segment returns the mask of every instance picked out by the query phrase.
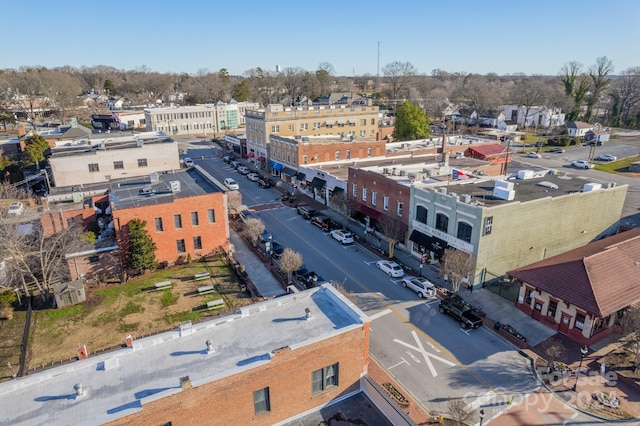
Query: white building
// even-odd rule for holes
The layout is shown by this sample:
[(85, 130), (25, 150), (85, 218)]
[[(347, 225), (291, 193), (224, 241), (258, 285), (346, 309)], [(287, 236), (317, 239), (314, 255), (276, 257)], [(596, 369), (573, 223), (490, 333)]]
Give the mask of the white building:
[(236, 129), (245, 125), (245, 110), (258, 108), (260, 104), (248, 102), (238, 102), (232, 100), (228, 103), (218, 102), (214, 104), (176, 107), (174, 106), (145, 109), (145, 119), (147, 131), (159, 131), (174, 135), (212, 135), (217, 132), (223, 132), (228, 129)]
[(526, 106), (510, 105), (505, 105), (500, 108), (502, 108), (504, 115), (507, 120), (515, 121), (520, 127), (557, 127), (565, 125), (565, 114), (561, 112), (559, 108), (553, 108), (542, 106), (532, 106), (527, 108)]

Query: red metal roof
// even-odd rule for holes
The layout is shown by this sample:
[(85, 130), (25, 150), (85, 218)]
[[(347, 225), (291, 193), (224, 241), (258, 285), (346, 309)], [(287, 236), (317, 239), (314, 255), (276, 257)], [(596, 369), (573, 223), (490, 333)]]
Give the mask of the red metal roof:
[(598, 316), (604, 317), (640, 301), (640, 228), (636, 228), (589, 244), (582, 247), (509, 272), (508, 274), (526, 283)]
[(479, 155), (484, 156), (490, 156), (495, 155), (506, 154), (508, 148), (498, 144), (492, 144), (490, 145), (482, 145), (470, 148), (468, 149)]

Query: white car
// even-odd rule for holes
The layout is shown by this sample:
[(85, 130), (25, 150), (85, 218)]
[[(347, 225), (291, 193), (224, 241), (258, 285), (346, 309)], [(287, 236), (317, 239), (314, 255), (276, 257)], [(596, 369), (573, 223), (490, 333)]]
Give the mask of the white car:
[(571, 163), (572, 166), (576, 168), (585, 169), (590, 169), (594, 167), (594, 165), (584, 160), (576, 160)]
[(385, 260), (381, 260), (376, 262), (377, 268), (388, 274), (391, 277), (398, 278), (404, 276), (404, 271), (400, 265), (393, 261)]
[(542, 158), (541, 155), (535, 152), (528, 152), (526, 156), (530, 158)]
[(232, 178), (225, 178), (224, 180), (224, 184), (228, 189), (233, 190), (239, 190), (239, 186), (236, 181)]
[(184, 163), (186, 167), (190, 168), (194, 166), (194, 163), (192, 159), (188, 157), (184, 159)]
[(250, 169), (248, 167), (244, 166), (239, 166), (237, 169), (238, 172), (243, 175), (246, 175), (250, 173)]
[(246, 175), (247, 179), (248, 179), (253, 182), (258, 182), (256, 181), (260, 180), (260, 176), (258, 174), (254, 173), (250, 173)]
[(419, 277), (414, 277), (412, 276), (403, 278), (402, 283), (403, 286), (409, 288), (417, 293), (420, 298), (434, 297), (436, 294), (436, 290), (434, 285), (430, 281), (425, 278)]
[(11, 203), (7, 212), (7, 216), (20, 216), (24, 211), (24, 204), (20, 202), (15, 202)]
[(330, 232), (330, 235), (335, 239), (343, 244), (350, 244), (354, 243), (354, 240), (353, 235), (351, 232), (341, 229), (343, 230), (334, 230)]

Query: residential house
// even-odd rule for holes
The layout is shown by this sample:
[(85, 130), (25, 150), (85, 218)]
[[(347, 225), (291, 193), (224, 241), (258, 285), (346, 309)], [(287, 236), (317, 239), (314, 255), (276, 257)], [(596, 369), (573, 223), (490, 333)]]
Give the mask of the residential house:
[(636, 228), (585, 245), (570, 251), (509, 271), (508, 275), (517, 280), (520, 286), (520, 291), (516, 306), (537, 320), (557, 330), (581, 345), (595, 343), (618, 329), (625, 310), (640, 303), (640, 228)]
[(103, 103), (103, 106), (111, 110), (120, 110), (124, 106), (125, 98), (123, 97), (110, 97), (107, 101)]
[(542, 106), (506, 105), (501, 107), (507, 120), (513, 121), (522, 128), (528, 127), (535, 128), (539, 127), (550, 128), (564, 126), (565, 122), (565, 114), (558, 108)]
[(578, 121), (571, 121), (567, 123), (567, 132), (570, 137), (576, 137), (581, 138), (585, 136), (589, 131), (594, 131), (594, 126), (584, 122)]

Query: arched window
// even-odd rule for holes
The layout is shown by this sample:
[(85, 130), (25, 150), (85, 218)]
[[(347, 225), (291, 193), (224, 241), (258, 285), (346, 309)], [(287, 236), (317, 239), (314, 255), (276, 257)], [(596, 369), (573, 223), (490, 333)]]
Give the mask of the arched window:
[(465, 222), (458, 222), (458, 226), (457, 233), (456, 237), (459, 239), (469, 243), (471, 242), (471, 238), (472, 232), (473, 229), (471, 225)]
[(417, 206), (416, 211), (416, 215), (415, 220), (421, 223), (425, 224), (427, 223), (428, 211), (424, 206)]
[(436, 216), (436, 221), (435, 228), (439, 230), (444, 232), (448, 232), (448, 217), (445, 215), (441, 213), (437, 213)]

